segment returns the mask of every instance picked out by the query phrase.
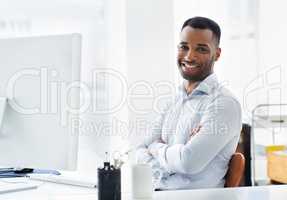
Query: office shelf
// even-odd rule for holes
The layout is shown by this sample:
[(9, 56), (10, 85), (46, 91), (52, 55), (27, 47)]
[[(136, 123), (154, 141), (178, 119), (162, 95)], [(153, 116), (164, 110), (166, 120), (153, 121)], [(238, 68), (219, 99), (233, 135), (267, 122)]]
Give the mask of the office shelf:
[[(265, 147), (269, 145), (283, 145), (278, 143), (276, 139), (278, 132), (278, 128), (280, 129), (280, 133), (283, 129), (287, 129), (287, 104), (262, 104), (255, 107), (252, 112), (251, 142), (251, 179), (252, 185), (261, 185), (265, 183), (270, 183), (267, 174), (267, 164), (266, 160), (267, 160), (265, 152)], [(269, 139), (269, 141), (262, 144), (255, 140), (258, 135), (263, 139), (267, 141)], [(260, 133), (259, 129), (265, 129), (264, 133)], [(270, 137), (268, 138), (267, 135), (268, 133)], [(261, 164), (261, 167), (256, 165)]]
[(287, 115), (284, 116), (280, 115), (273, 115), (271, 116), (265, 115), (261, 116), (254, 116), (254, 128), (277, 128), (278, 126), (281, 127), (287, 127)]

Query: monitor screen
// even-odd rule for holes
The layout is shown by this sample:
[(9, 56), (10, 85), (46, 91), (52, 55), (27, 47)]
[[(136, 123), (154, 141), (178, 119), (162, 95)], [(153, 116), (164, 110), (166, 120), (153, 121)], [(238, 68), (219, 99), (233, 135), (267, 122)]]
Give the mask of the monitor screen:
[(81, 37), (79, 34), (67, 34), (65, 35), (43, 36), (20, 38), (0, 39), (0, 98), (7, 98), (7, 103), (3, 114), (0, 133), (0, 166), (51, 169), (57, 169), (72, 170), (76, 169), (78, 146), (78, 137), (79, 131), (77, 127), (73, 128), (73, 121), (78, 119), (79, 115), (78, 111), (80, 104), (80, 67)]

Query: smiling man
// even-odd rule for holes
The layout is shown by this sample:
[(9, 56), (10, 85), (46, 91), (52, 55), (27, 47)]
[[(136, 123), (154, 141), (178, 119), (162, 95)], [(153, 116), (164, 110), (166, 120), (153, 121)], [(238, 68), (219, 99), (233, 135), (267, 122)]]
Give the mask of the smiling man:
[(179, 91), (173, 101), (166, 105), (165, 109), (156, 121), (150, 135), (137, 149), (137, 158), (139, 163), (149, 163), (152, 167), (155, 187), (162, 190), (175, 189), (183, 189), (223, 187), (225, 182), (224, 178), (228, 168), (229, 161), (237, 146), (240, 134), (241, 126), (241, 110), (240, 105), (236, 99), (227, 89), (220, 85), (213, 70), (215, 62), (219, 59), (221, 52), (219, 47), (221, 31), (217, 23), (210, 19), (202, 17), (195, 17), (185, 21), (182, 27), (180, 35), (180, 41), (178, 48), (177, 62), (180, 73), (185, 80), (183, 84), (179, 87)]

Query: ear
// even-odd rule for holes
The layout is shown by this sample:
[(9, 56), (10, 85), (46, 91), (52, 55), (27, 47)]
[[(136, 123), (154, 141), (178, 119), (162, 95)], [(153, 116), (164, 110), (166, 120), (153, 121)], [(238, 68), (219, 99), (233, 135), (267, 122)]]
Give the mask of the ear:
[(221, 48), (217, 47), (219, 48), (216, 48), (215, 57), (215, 61), (216, 61), (220, 58), (221, 52)]

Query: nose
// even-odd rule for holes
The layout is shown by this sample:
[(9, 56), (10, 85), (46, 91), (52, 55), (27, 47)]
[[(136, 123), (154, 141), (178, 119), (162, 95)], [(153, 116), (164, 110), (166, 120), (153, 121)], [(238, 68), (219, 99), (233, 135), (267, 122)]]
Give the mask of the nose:
[(184, 57), (184, 59), (188, 61), (192, 61), (196, 60), (196, 55), (193, 49), (189, 49), (186, 53)]

